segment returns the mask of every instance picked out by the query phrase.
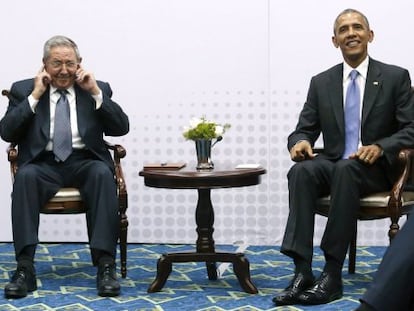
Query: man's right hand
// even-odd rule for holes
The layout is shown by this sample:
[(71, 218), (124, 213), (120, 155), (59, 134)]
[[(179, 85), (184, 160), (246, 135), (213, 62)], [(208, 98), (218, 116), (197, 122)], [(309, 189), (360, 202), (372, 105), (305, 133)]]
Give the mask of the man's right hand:
[(41, 70), (37, 74), (34, 79), (34, 88), (31, 94), (32, 95), (34, 99), (39, 100), (42, 95), (46, 90), (51, 80), (49, 73), (45, 70), (43, 66), (42, 66)]
[(298, 142), (291, 148), (290, 153), (291, 158), (293, 161), (298, 162), (302, 161), (306, 159), (312, 159), (316, 156), (313, 153), (312, 148), (309, 142), (305, 140), (303, 140)]

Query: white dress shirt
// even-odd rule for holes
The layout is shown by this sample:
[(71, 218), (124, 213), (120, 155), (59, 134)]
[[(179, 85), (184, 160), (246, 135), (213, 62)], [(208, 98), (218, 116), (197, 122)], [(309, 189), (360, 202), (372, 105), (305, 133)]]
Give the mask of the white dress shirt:
[[(67, 89), (67, 93), (66, 95), (69, 103), (70, 109), (70, 117), (72, 136), (72, 145), (73, 149), (83, 149), (85, 145), (82, 140), (78, 128), (77, 116), (76, 103), (76, 94), (73, 86)], [(45, 149), (48, 151), (53, 151), (54, 124), (56, 105), (61, 95), (57, 90), (57, 88), (50, 86), (49, 94), (50, 98), (50, 132), (49, 141)], [(102, 106), (103, 98), (102, 91), (97, 95), (92, 95), (96, 102), (96, 109), (98, 109)], [(33, 112), (36, 113), (36, 108), (39, 100), (34, 99), (31, 94), (28, 98), (30, 106)]]

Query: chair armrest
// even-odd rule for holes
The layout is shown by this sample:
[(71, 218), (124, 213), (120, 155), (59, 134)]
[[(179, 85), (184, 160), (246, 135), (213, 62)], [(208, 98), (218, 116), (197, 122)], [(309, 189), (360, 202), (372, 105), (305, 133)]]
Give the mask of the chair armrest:
[(402, 204), (401, 198), (404, 191), (406, 187), (407, 180), (413, 180), (413, 169), (414, 149), (402, 149), (398, 155), (397, 161), (397, 165), (396, 169), (398, 173), (398, 177), (394, 183), (389, 195), (390, 197), (388, 203), (388, 213), (390, 216), (392, 224), (390, 228), (390, 232), (393, 230), (398, 230), (398, 220), (401, 214)]
[(3, 96), (9, 97), (10, 92), (8, 91), (10, 90), (4, 89), (3, 89), (1, 93)]
[[(16, 173), (18, 168), (17, 165), (17, 157), (18, 153), (17, 148), (17, 144), (15, 143), (10, 143), (8, 147), (7, 148), (8, 161), (10, 162), (10, 166), (12, 182), (14, 182), (14, 177)], [(9, 90), (5, 89), (4, 88), (1, 92), (2, 95), (5, 96), (10, 99), (10, 94)]]
[(11, 142), (7, 148), (8, 161), (10, 162), (10, 167), (12, 182), (14, 181), (14, 177), (16, 173), (18, 168), (17, 161), (18, 150), (17, 149), (17, 144)]
[(115, 176), (118, 188), (119, 195), (120, 194), (126, 194), (126, 185), (120, 159), (124, 158), (126, 155), (126, 149), (122, 146), (118, 144), (112, 144), (106, 141), (105, 142), (106, 146), (108, 149), (113, 151), (113, 157), (115, 169)]
[(397, 164), (398, 178), (394, 183), (393, 187), (391, 191), (392, 193), (392, 197), (397, 200), (400, 201), (401, 196), (406, 184), (408, 180), (413, 180), (414, 174), (413, 162), (414, 158), (414, 149), (403, 149), (398, 153)]
[[(404, 190), (408, 181), (414, 181), (414, 149), (406, 148), (399, 151), (398, 155), (395, 169), (397, 173), (397, 179), (394, 183), (391, 190), (390, 195), (390, 200), (388, 206), (393, 206), (397, 207), (394, 211), (399, 213), (399, 209), (401, 206), (401, 197)], [(313, 148), (313, 153), (323, 153), (324, 149), (322, 148)]]
[(109, 142), (105, 141), (105, 144), (107, 148), (113, 151), (114, 155), (114, 161), (118, 162), (120, 159), (125, 157), (126, 155), (126, 149), (122, 146), (118, 144), (113, 144)]
[[(107, 148), (113, 151), (113, 157), (115, 169), (115, 176), (117, 187), (118, 194), (121, 199), (120, 205), (121, 212), (125, 213), (127, 206), (127, 192), (125, 180), (122, 168), (120, 159), (126, 157), (126, 151), (124, 147), (120, 145), (116, 144), (112, 144), (108, 142), (105, 142)], [(17, 144), (13, 143), (10, 143), (7, 149), (8, 160), (10, 163), (10, 167), (12, 182), (14, 182), (14, 177), (16, 173), (18, 168), (17, 161), (18, 151)]]

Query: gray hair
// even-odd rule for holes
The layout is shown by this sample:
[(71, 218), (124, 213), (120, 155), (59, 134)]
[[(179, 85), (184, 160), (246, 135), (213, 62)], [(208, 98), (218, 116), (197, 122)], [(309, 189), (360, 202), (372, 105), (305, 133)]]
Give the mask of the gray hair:
[(361, 16), (366, 24), (369, 31), (370, 27), (369, 22), (367, 18), (364, 14), (357, 10), (350, 8), (344, 10), (340, 13), (339, 14), (335, 20), (333, 30), (335, 36), (335, 32), (338, 21), (341, 16), (345, 14), (351, 13), (355, 13)]
[(57, 35), (47, 40), (44, 45), (43, 58), (44, 61), (48, 59), (50, 55), (50, 50), (55, 47), (59, 46), (63, 46), (71, 48), (74, 50), (78, 61), (82, 60), (81, 59), (79, 51), (77, 46), (75, 42), (69, 38), (61, 35)]

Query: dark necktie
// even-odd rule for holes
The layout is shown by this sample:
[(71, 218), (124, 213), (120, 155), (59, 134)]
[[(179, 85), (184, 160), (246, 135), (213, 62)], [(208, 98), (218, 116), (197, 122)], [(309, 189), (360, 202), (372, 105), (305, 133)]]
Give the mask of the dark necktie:
[(72, 137), (70, 119), (70, 112), (68, 100), (66, 96), (67, 90), (57, 90), (61, 95), (56, 105), (54, 124), (53, 151), (57, 161), (65, 161), (69, 156), (72, 152)]
[(358, 71), (352, 70), (350, 74), (350, 78), (351, 80), (348, 86), (346, 97), (344, 116), (345, 118), (345, 150), (343, 155), (343, 159), (348, 158), (350, 154), (356, 152), (358, 148), (360, 127), (360, 92), (358, 84), (356, 80), (358, 76)]

